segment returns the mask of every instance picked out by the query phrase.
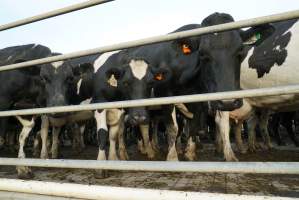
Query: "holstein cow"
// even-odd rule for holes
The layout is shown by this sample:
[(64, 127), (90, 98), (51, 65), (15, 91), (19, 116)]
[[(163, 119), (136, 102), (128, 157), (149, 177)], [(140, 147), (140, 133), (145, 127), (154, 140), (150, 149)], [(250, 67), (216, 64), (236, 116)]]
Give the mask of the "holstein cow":
[[(31, 107), (35, 107), (37, 104), (37, 102), (41, 97), (39, 92), (40, 88), (39, 67), (35, 66), (31, 66), (33, 67), (8, 71), (0, 72), (0, 80), (2, 80), (2, 83), (0, 87), (0, 102), (1, 110), (16, 109), (16, 104), (20, 102), (26, 102)], [(16, 46), (3, 49), (0, 50), (0, 66), (16, 63), (37, 59), (46, 57), (51, 55), (51, 52), (49, 48), (41, 45), (30, 44), (28, 45)], [(25, 118), (20, 116), (16, 116), (18, 120), (19, 120), (23, 127), (19, 137), (19, 149), (18, 158), (25, 158), (24, 146), (27, 137), (34, 126), (35, 122), (33, 117)], [(0, 137), (1, 145), (3, 142), (3, 137), (6, 131), (6, 124), (7, 118), (0, 118)], [(30, 176), (30, 171), (27, 167), (19, 166), (17, 169), (19, 177), (26, 178)]]
[[(270, 87), (297, 84), (299, 83), (298, 57), (296, 53), (299, 46), (299, 23), (295, 20), (289, 20), (283, 22), (273, 23), (274, 33), (269, 36), (259, 45), (253, 48), (251, 48), (246, 58), (242, 64), (241, 71), (241, 89), (248, 89)], [(247, 103), (244, 107), (231, 113), (231, 116), (240, 122), (236, 125), (240, 128), (242, 121), (250, 116), (250, 113), (255, 113), (254, 110), (259, 109), (262, 115), (260, 126), (268, 147), (271, 148), (271, 143), (267, 129), (268, 117), (271, 110), (282, 112), (298, 110), (299, 102), (299, 94), (292, 94), (288, 95), (284, 95), (267, 97), (249, 98), (246, 99)], [(256, 149), (255, 136), (255, 126), (258, 121), (258, 116), (252, 116), (249, 121), (249, 149), (253, 151)], [(238, 141), (240, 147), (242, 149), (242, 141)], [(240, 131), (238, 131), (237, 135), (240, 135)]]
[[(269, 35), (273, 32), (273, 27), (267, 24), (260, 26), (252, 27), (245, 31), (240, 29), (204, 35), (200, 37), (199, 50), (200, 54), (201, 68), (199, 81), (203, 84), (203, 88), (208, 92), (232, 91), (240, 89), (240, 67), (248, 52), (248, 46), (254, 46), (258, 45)], [(216, 125), (216, 129), (219, 133), (218, 141), (223, 141), (223, 149), (225, 160), (230, 161), (237, 160), (231, 148), (228, 131), (223, 130), (229, 130), (229, 121), (228, 123), (229, 112), (221, 112), (227, 110), (228, 111), (236, 109), (242, 105), (242, 102), (239, 98), (234, 100), (211, 101), (209, 104), (211, 108), (216, 111), (216, 115), (215, 119)], [(226, 23), (232, 22), (235, 20), (229, 14), (221, 13), (214, 13), (204, 19), (201, 24), (203, 27)], [(260, 40), (251, 42), (251, 38), (257, 34), (258, 32)]]
[[(45, 64), (41, 66), (40, 74), (43, 84), (42, 83), (43, 99), (40, 104), (47, 107), (60, 106), (75, 105), (79, 104), (86, 99), (91, 97), (91, 93), (87, 93), (81, 94), (79, 89), (82, 82), (82, 77), (91, 72), (91, 70), (88, 65), (80, 65), (78, 58), (77, 61), (72, 63), (70, 60), (56, 62)], [(71, 123), (75, 124), (76, 128), (74, 130), (75, 137), (80, 137), (80, 127), (76, 123), (84, 121), (88, 119), (92, 118), (92, 111), (81, 111), (83, 112), (59, 113), (54, 113), (42, 116), (42, 122), (41, 135), (42, 141), (41, 158), (48, 158), (47, 143), (48, 132), (49, 126), (53, 126), (52, 138), (53, 136), (51, 153), (52, 158), (57, 158), (58, 154), (58, 143), (59, 135), (61, 127)], [(80, 144), (78, 144), (76, 148), (80, 148)], [(57, 55), (56, 53), (51, 55)]]

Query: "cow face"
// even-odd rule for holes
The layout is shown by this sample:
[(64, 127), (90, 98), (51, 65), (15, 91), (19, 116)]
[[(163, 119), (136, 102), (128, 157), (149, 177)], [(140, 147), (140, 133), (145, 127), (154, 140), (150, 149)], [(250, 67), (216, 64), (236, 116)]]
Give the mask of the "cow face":
[[(157, 82), (163, 81), (164, 77), (163, 71), (158, 71), (152, 72), (148, 62), (143, 59), (139, 58), (128, 59), (125, 65), (118, 67), (110, 68), (106, 73), (107, 82), (110, 87), (118, 88), (125, 100), (133, 100), (150, 98), (153, 85)], [(133, 126), (141, 124), (145, 124), (149, 122), (149, 115), (146, 107), (136, 107), (128, 109), (129, 121)]]
[[(200, 53), (199, 57), (201, 65), (201, 80), (203, 83), (204, 90), (207, 92), (218, 92), (240, 90), (240, 66), (247, 54), (248, 50), (244, 42), (253, 37), (256, 33), (261, 31), (262, 28), (255, 27), (246, 31), (236, 30), (222, 32), (204, 35), (201, 38), (199, 48)], [(226, 23), (235, 21), (230, 15), (221, 13), (214, 13), (203, 20), (202, 26), (209, 26)], [(231, 100), (225, 100), (212, 102), (211, 104), (214, 109), (226, 111), (233, 110), (242, 106), (242, 99), (233, 99)], [(247, 44), (253, 45), (256, 44), (256, 41)]]
[[(44, 95), (45, 103), (47, 107), (58, 106), (64, 106), (68, 105), (73, 104), (72, 98), (76, 98), (77, 83), (79, 80), (76, 74), (74, 68), (70, 64), (70, 62), (66, 61), (59, 61), (53, 63), (45, 64), (41, 69), (40, 76), (44, 85)], [(65, 114), (54, 114), (55, 117), (59, 117)]]

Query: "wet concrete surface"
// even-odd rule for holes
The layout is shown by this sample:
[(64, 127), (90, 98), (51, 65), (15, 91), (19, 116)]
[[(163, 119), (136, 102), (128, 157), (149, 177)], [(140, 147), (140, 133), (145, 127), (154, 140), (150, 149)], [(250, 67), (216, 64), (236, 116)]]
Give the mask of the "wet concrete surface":
[[(49, 181), (88, 184), (116, 186), (139, 188), (162, 189), (207, 192), (219, 193), (240, 194), (261, 195), (272, 196), (299, 197), (299, 175), (272, 175), (250, 174), (233, 174), (207, 173), (169, 173), (147, 172), (135, 172), (125, 171), (121, 172), (113, 171), (109, 171), (109, 177), (103, 179), (95, 178), (93, 170), (69, 169), (59, 169), (33, 168), (34, 176), (33, 180)], [(261, 151), (254, 153), (236, 154), (240, 161), (248, 161), (299, 162), (299, 149), (285, 150), (280, 150), (274, 149), (269, 151)], [(71, 147), (63, 147), (61, 153), (61, 158), (70, 159), (95, 159), (97, 156), (97, 148), (93, 146), (88, 146), (82, 153), (74, 153)], [(198, 161), (222, 161), (222, 157), (215, 155), (213, 145), (206, 145), (197, 152), (198, 157)], [(0, 178), (17, 178), (15, 168), (0, 166)], [(131, 160), (147, 160), (145, 156), (137, 152), (136, 146), (130, 146), (128, 151)], [(8, 151), (0, 151), (0, 157), (16, 157), (16, 154), (9, 153)], [(164, 160), (166, 156), (165, 150), (157, 156), (156, 160)], [(28, 154), (30, 158), (30, 152)]]

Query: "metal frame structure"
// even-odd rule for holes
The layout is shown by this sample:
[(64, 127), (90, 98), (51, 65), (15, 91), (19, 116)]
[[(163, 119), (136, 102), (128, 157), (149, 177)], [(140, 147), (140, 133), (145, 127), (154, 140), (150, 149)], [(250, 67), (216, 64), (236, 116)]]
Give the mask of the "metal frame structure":
[[(7, 158), (0, 158), (0, 165), (23, 165), (41, 167), (58, 167), (75, 168), (127, 170), (193, 172), (213, 172), (236, 173), (264, 173), (287, 174), (299, 174), (299, 163), (270, 163), (258, 162), (246, 163), (242, 162), (238, 163), (196, 162), (145, 162), (123, 161), (100, 161), (54, 160), (21, 159)], [(35, 194), (65, 197), (69, 199), (77, 198), (90, 199), (111, 199), (115, 200), (120, 199), (124, 200), (128, 199), (132, 200), (137, 199), (176, 199), (225, 199), (292, 199), (290, 198), (254, 196), (214, 194), (205, 193), (139, 189), (115, 187), (103, 186), (96, 186), (73, 184), (7, 179), (0, 179), (0, 196), (11, 194), (1, 191), (10, 191), (29, 194)], [(223, 24), (170, 34), (158, 36), (127, 42), (56, 56), (19, 63), (0, 67), (0, 72), (58, 61), (117, 50), (173, 40), (216, 32), (220, 32), (268, 23), (299, 18), (299, 10), (288, 12)], [(293, 85), (274, 88), (268, 88), (208, 94), (190, 95), (175, 97), (158, 98), (98, 104), (58, 107), (8, 111), (0, 111), (0, 117), (8, 116), (63, 112), (81, 111), (108, 108), (117, 108), (156, 105), (178, 103), (185, 103), (225, 99), (266, 96), (279, 95), (285, 95), (299, 93), (299, 85)], [(90, 0), (85, 2), (77, 4), (31, 17), (6, 24), (0, 26), (0, 31), (6, 30), (45, 19), (68, 13), (112, 1), (114, 0)], [(129, 192), (130, 196), (126, 196)]]

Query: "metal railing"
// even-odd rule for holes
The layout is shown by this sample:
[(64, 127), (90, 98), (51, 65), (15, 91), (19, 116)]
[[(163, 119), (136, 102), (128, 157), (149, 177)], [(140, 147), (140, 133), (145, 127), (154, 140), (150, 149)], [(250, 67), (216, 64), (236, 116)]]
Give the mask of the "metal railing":
[(57, 16), (72, 12), (84, 9), (90, 7), (105, 3), (112, 1), (115, 1), (113, 0), (90, 0), (88, 1), (87, 1), (69, 6), (55, 10), (30, 17), (20, 20), (12, 22), (2, 25), (0, 25), (0, 31), (2, 31), (28, 24), (46, 19)]
[(87, 104), (81, 105), (75, 105), (52, 107), (41, 108), (29, 109), (18, 110), (4, 111), (0, 111), (0, 117), (22, 115), (30, 115), (37, 114), (54, 113), (69, 112), (102, 109), (122, 108), (131, 107), (149, 106), (182, 103), (189, 103), (209, 101), (225, 99), (230, 99), (252, 97), (259, 97), (279, 95), (298, 94), (299, 92), (299, 85), (293, 85), (289, 86), (284, 86), (268, 88), (255, 89), (235, 91), (225, 92), (211, 93), (191, 95), (177, 96), (166, 97), (146, 99), (135, 100), (121, 101), (102, 103)]
[(3, 66), (0, 66), (0, 71), (3, 71), (15, 69), (27, 67), (34, 65), (44, 64), (47, 63), (74, 58), (90, 55), (102, 53), (117, 50), (123, 49), (145, 45), (150, 44), (169, 41), (184, 38), (206, 34), (210, 33), (226, 31), (234, 29), (242, 28), (246, 27), (259, 25), (267, 23), (282, 21), (292, 19), (299, 18), (299, 10), (294, 11), (286, 12), (283, 13), (272, 15), (234, 22), (217, 25), (201, 28), (185, 31), (179, 32), (163, 35), (137, 40), (111, 45), (87, 50), (79, 51), (62, 55), (49, 57), (20, 63)]
[[(0, 158), (0, 165), (16, 165), (42, 167), (55, 167), (97, 169), (157, 171), (196, 172), (253, 173), (299, 174), (299, 162), (287, 163), (265, 163), (263, 162), (241, 163), (194, 162), (163, 162), (109, 161), (90, 161), (68, 160), (48, 160), (26, 159)], [(244, 199), (288, 199), (290, 198), (254, 196), (232, 195), (171, 191), (138, 189), (102, 186), (95, 186), (74, 184), (56, 183), (32, 181), (25, 181), (10, 179), (0, 179), (0, 190), (48, 195), (61, 196), (71, 198), (96, 199), (128, 199), (132, 200), (137, 199), (169, 199)], [(236, 98), (255, 97), (279, 95), (285, 95), (299, 93), (299, 85), (292, 85), (273, 88), (268, 88), (208, 94), (192, 95), (173, 97), (158, 98), (97, 104), (60, 107), (30, 109), (26, 110), (1, 111), (0, 116), (26, 115), (59, 112), (67, 112), (111, 108), (118, 108), (142, 106), (159, 105), (177, 103), (186, 103)], [(15, 64), (0, 67), (0, 71), (10, 70), (48, 63), (121, 49), (168, 41), (211, 33), (224, 31), (286, 20), (299, 18), (299, 10), (289, 12), (223, 24), (191, 30), (137, 40), (86, 50)], [(0, 26), (1, 31), (60, 15), (103, 3), (109, 2), (113, 0), (93, 0), (56, 10)]]
[(31, 166), (36, 167), (59, 168), (88, 169), (120, 170), (160, 172), (189, 172), (212, 173), (248, 173), (271, 174), (299, 174), (299, 162), (227, 162), (176, 162), (154, 161), (111, 161), (87, 160), (53, 159), (49, 160), (33, 159), (4, 158), (0, 158), (0, 165), (13, 166)]

